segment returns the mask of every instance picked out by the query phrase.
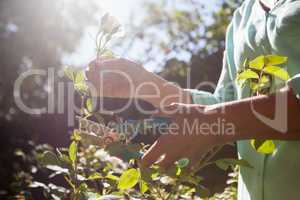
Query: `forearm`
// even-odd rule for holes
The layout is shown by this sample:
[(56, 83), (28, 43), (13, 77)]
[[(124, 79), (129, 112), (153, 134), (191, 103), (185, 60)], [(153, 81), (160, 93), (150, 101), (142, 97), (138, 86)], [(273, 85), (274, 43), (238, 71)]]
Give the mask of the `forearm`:
[[(234, 123), (235, 127), (235, 134), (230, 136), (224, 134), (224, 141), (232, 141), (248, 139), (267, 139), (290, 140), (296, 140), (300, 139), (300, 106), (299, 101), (293, 93), (291, 89), (286, 88), (274, 94), (267, 96), (264, 95), (226, 103), (224, 103), (208, 107), (207, 110), (211, 110), (216, 111), (216, 114), (211, 114), (223, 118), (228, 122)], [(275, 117), (280, 120), (279, 123), (285, 123), (283, 120), (286, 120), (286, 130), (284, 132), (274, 129), (274, 123), (278, 126), (278, 121), (274, 121), (266, 123), (266, 121), (261, 119), (255, 114), (254, 110), (258, 113), (265, 116), (269, 119), (273, 119)], [(280, 112), (279, 116), (275, 116), (278, 110), (275, 109), (276, 106), (280, 106), (280, 109), (285, 109), (282, 107), (286, 106), (287, 110), (287, 115), (282, 117)], [(279, 105), (276, 101), (276, 97), (283, 97), (285, 96), (287, 97), (287, 101)]]

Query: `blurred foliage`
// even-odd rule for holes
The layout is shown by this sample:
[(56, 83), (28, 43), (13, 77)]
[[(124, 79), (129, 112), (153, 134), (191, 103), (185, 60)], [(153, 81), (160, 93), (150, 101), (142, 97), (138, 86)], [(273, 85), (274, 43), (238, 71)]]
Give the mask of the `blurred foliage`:
[[(135, 30), (133, 42), (130, 43), (133, 48), (135, 43), (141, 42), (145, 47), (140, 60), (145, 63), (150, 63), (157, 66), (158, 73), (167, 79), (178, 83), (183, 87), (189, 87), (193, 88), (203, 81), (217, 82), (222, 65), (222, 61), (225, 42), (225, 33), (234, 11), (240, 4), (242, 0), (213, 1), (210, 3), (198, 0), (164, 0), (160, 1), (145, 1), (145, 8), (147, 13), (140, 24), (132, 24), (129, 29)], [(190, 75), (191, 81), (189, 86), (186, 81), (187, 75)], [(212, 91), (214, 88), (207, 87), (197, 88)]]
[[(27, 195), (27, 199), (31, 199), (31, 195), (22, 189), (32, 184), (32, 176), (37, 176), (42, 179), (49, 179), (41, 171), (35, 159), (37, 155), (35, 147), (55, 151), (50, 146), (39, 146), (31, 140), (49, 143), (53, 145), (61, 145), (66, 137), (66, 116), (57, 115), (36, 117), (25, 115), (17, 110), (13, 101), (13, 88), (15, 80), (20, 74), (28, 69), (47, 69), (51, 67), (60, 68), (62, 53), (73, 52), (86, 27), (91, 24), (96, 24), (95, 13), (99, 11), (99, 6), (93, 1), (61, 1), (29, 0), (25, 2), (18, 0), (0, 0), (0, 53), (1, 57), (0, 64), (2, 71), (0, 75), (0, 123), (1, 137), (6, 139), (1, 141), (0, 150), (0, 175), (2, 179), (0, 186), (0, 198), (15, 195), (19, 199)], [(206, 8), (204, 3), (199, 0), (163, 0), (161, 1), (145, 1), (145, 15), (138, 25), (134, 25), (131, 30), (139, 30), (132, 35), (134, 40), (125, 51), (129, 49), (136, 39), (143, 43), (146, 47), (140, 58), (142, 62), (147, 63), (152, 62), (157, 63), (160, 69), (158, 73), (167, 79), (178, 83), (183, 87), (187, 87), (186, 80), (187, 75), (191, 74), (191, 88), (203, 81), (217, 82), (222, 64), (225, 32), (234, 10), (239, 4), (239, 0), (220, 1), (213, 9)], [(44, 87), (47, 80), (41, 78), (27, 79), (26, 84), (22, 86), (22, 97), (29, 106), (44, 106), (47, 99), (49, 88)], [(66, 193), (64, 189), (52, 184), (34, 186), (46, 188), (46, 192), (51, 190), (61, 193)], [(201, 88), (212, 91), (213, 88), (205, 87)], [(37, 138), (48, 138), (44, 141)], [(53, 182), (61, 182), (60, 178)], [(39, 196), (35, 199), (44, 199)], [(220, 182), (217, 179), (214, 183)]]
[[(0, 64), (1, 68), (0, 81), (0, 109), (1, 107), (0, 117), (10, 121), (17, 113), (13, 101), (13, 90), (14, 82), (21, 73), (29, 69), (46, 69), (50, 67), (60, 68), (61, 64), (61, 57), (63, 53), (72, 52), (76, 46), (78, 41), (82, 35), (84, 28), (93, 23), (95, 24), (95, 16), (92, 15), (93, 12), (99, 12), (99, 6), (92, 1), (85, 3), (81, 1), (72, 1), (72, 3), (67, 1), (47, 1), (29, 0), (25, 2), (18, 0), (1, 0), (0, 5), (0, 53), (1, 57)], [(43, 87), (47, 80), (42, 78), (34, 78), (26, 81), (22, 89), (23, 92), (22, 97), (29, 106), (39, 105), (44, 105), (45, 99), (47, 95), (47, 88)]]
[[(0, 157), (1, 161), (0, 168), (0, 175), (2, 180), (0, 184), (0, 198), (8, 192), (14, 194), (17, 186), (9, 187), (11, 182), (25, 176), (23, 170), (27, 170), (26, 165), (14, 153), (17, 147), (21, 149), (26, 153), (29, 153), (33, 146), (27, 143), (31, 140), (39, 141), (39, 138), (45, 138), (47, 134), (52, 136), (48, 142), (52, 144), (57, 144), (63, 139), (54, 135), (61, 135), (61, 130), (66, 129), (61, 116), (44, 116), (37, 117), (27, 115), (19, 111), (14, 103), (13, 90), (15, 81), (20, 74), (30, 69), (42, 69), (46, 70), (51, 67), (59, 69), (61, 65), (61, 58), (63, 54), (74, 50), (86, 27), (92, 23), (97, 24), (94, 12), (99, 12), (99, 7), (95, 0), (87, 2), (81, 1), (61, 1), (29, 0), (25, 1), (17, 0), (0, 0), (0, 64), (1, 68), (0, 79), (0, 122), (1, 138), (6, 138), (0, 141)], [(38, 107), (47, 105), (47, 96), (49, 91), (55, 90), (56, 84), (53, 89), (45, 87), (47, 80), (45, 77), (30, 77), (23, 82), (21, 97), (28, 106), (33, 107)], [(54, 128), (50, 130), (45, 126), (46, 124)], [(60, 79), (56, 75), (55, 80)], [(14, 177), (12, 174), (18, 171)], [(16, 182), (21, 184), (21, 180)]]

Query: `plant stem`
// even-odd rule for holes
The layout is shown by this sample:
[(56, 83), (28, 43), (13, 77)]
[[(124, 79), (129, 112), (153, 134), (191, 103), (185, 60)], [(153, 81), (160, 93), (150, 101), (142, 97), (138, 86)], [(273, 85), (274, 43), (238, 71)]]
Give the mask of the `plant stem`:
[[(75, 178), (74, 176), (75, 189), (75, 193), (76, 193), (79, 186), (78, 181), (78, 162), (77, 164), (78, 156), (79, 143), (80, 142), (76, 141), (76, 150), (74, 164), (74, 174)], [(81, 103), (80, 116), (83, 117), (84, 113), (83, 111), (84, 107), (84, 103), (85, 97), (83, 94), (81, 97)]]
[(99, 59), (101, 55), (102, 47), (101, 48), (102, 42), (102, 40), (104, 36), (104, 34), (101, 34), (100, 38), (98, 40), (99, 35), (101, 32), (100, 30), (96, 38), (96, 49), (97, 53), (96, 51), (97, 55), (97, 59)]
[(76, 151), (74, 163), (74, 171), (75, 177), (74, 182), (75, 180), (75, 187), (77, 191), (78, 185), (78, 181), (77, 177), (78, 171), (77, 173), (78, 168), (77, 164), (78, 150), (78, 142), (76, 142)]
[(212, 150), (209, 155), (202, 160), (200, 160), (199, 164), (196, 166), (192, 173), (193, 174), (197, 173), (199, 171), (206, 166), (212, 163), (207, 161), (211, 160), (224, 146), (225, 145), (218, 145), (220, 146), (216, 146), (215, 149)]

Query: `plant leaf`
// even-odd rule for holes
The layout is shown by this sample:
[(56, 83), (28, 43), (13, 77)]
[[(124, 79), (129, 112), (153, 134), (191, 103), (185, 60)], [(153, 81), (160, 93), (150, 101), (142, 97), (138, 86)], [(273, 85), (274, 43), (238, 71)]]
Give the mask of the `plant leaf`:
[(121, 179), (119, 177), (112, 174), (107, 174), (105, 178), (116, 181), (119, 181)]
[(89, 112), (92, 112), (93, 110), (93, 102), (91, 98), (88, 98), (86, 101), (86, 107)]
[(242, 72), (237, 75), (237, 81), (240, 82), (250, 79), (258, 79), (259, 77), (259, 75), (255, 72), (249, 69), (246, 70)]
[(82, 93), (88, 93), (88, 89), (89, 89), (85, 82), (78, 82), (80, 83), (75, 83), (74, 86), (75, 90), (76, 90)]
[(140, 171), (142, 180), (145, 180), (143, 181), (148, 182), (152, 181), (153, 177), (156, 178), (156, 174), (158, 173), (157, 170), (156, 170), (152, 168), (141, 168)]
[(289, 79), (290, 78), (288, 72), (284, 69), (281, 68), (277, 66), (267, 66), (262, 70), (266, 73), (277, 77), (285, 81)]
[(177, 166), (176, 176), (180, 176), (182, 172), (182, 169), (181, 168)]
[(265, 56), (265, 59), (266, 65), (277, 65), (286, 63), (288, 59), (288, 57), (281, 56), (277, 55), (269, 55)]
[(148, 185), (145, 181), (141, 180), (140, 183), (140, 192), (143, 194), (148, 191), (149, 187), (148, 189)]
[(75, 80), (75, 76), (74, 69), (73, 68), (69, 66), (65, 66), (64, 68), (64, 72), (65, 76), (69, 78), (70, 80), (74, 81)]
[(77, 84), (81, 83), (85, 81), (85, 76), (83, 71), (81, 69), (79, 72), (78, 70), (75, 74), (75, 82), (74, 80), (75, 84)]
[(58, 156), (59, 156), (58, 158), (60, 162), (60, 165), (61, 167), (71, 169), (71, 165), (72, 165), (71, 161), (67, 155), (63, 154), (59, 154)]
[(60, 164), (59, 160), (56, 155), (53, 152), (47, 151), (45, 152), (39, 157), (37, 157), (38, 162), (42, 165), (44, 166), (51, 165), (55, 165), (60, 166)]
[(56, 172), (56, 174), (68, 174), (69, 173), (69, 169), (60, 167), (61, 166), (53, 165), (47, 165), (46, 168)]
[(259, 56), (257, 57), (253, 60), (249, 62), (249, 66), (250, 68), (259, 70), (263, 69), (263, 68), (265, 64), (265, 57), (263, 56)]
[(74, 130), (72, 135), (71, 138), (72, 141), (79, 141), (83, 138), (81, 138), (81, 135), (79, 131), (80, 130)]
[(270, 83), (268, 82), (263, 82), (267, 80), (262, 80), (260, 79), (259, 83), (251, 82), (250, 81), (250, 85), (249, 85), (252, 91), (257, 92), (257, 91), (261, 91), (263, 89), (270, 87)]
[[(103, 196), (100, 195), (100, 194), (92, 192), (85, 192), (84, 195), (85, 196), (80, 199), (89, 200), (98, 200), (103, 198), (106, 199), (106, 198), (103, 197), (106, 197), (105, 195)], [(108, 199), (113, 198), (112, 194), (111, 196), (110, 194), (108, 197), (107, 195), (107, 200)]]
[(209, 189), (208, 189), (202, 185), (200, 185), (196, 187), (196, 194), (200, 196), (199, 197), (203, 199), (207, 199), (209, 197), (210, 193)]
[(74, 140), (70, 145), (69, 148), (69, 157), (72, 162), (73, 163), (74, 163), (76, 158), (77, 144)]
[(100, 173), (96, 172), (92, 174), (88, 177), (88, 180), (91, 180), (102, 179), (103, 177)]
[(250, 85), (251, 90), (256, 92), (259, 88), (259, 84), (257, 83), (251, 82)]
[(177, 166), (182, 169), (183, 168), (187, 167), (189, 164), (189, 159), (187, 158), (183, 158), (179, 160), (176, 162), (176, 164)]
[(39, 188), (40, 187), (46, 190), (48, 189), (48, 186), (45, 184), (41, 182), (33, 181), (35, 182), (33, 182), (28, 186), (31, 188)]
[(113, 52), (109, 50), (105, 50), (101, 56), (101, 58), (106, 59), (112, 59), (116, 57), (114, 53)]
[(246, 160), (240, 159), (233, 159), (230, 158), (226, 159), (220, 159), (215, 161), (215, 163), (220, 169), (227, 170), (230, 166), (233, 170), (236, 165), (252, 168), (253, 168)]
[(251, 146), (258, 152), (264, 154), (269, 154), (273, 153), (276, 148), (276, 147), (273, 141), (271, 140), (256, 140), (252, 139), (251, 142)]
[(118, 187), (118, 189), (122, 190), (129, 189), (133, 187), (138, 183), (140, 177), (140, 173), (137, 169), (133, 169), (134, 168), (124, 171), (119, 180)]
[(270, 82), (270, 80), (267, 75), (263, 75), (260, 80), (260, 83), (264, 83), (265, 84)]

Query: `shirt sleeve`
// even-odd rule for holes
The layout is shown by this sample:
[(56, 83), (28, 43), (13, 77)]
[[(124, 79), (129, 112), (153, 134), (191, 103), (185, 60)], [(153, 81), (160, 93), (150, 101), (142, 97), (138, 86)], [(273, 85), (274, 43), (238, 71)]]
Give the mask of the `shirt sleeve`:
[[(300, 1), (291, 1), (286, 3), (286, 5), (283, 9), (283, 11), (279, 14), (276, 22), (276, 26), (274, 26), (274, 30), (270, 38), (273, 38), (272, 41), (273, 44), (277, 44), (276, 48), (280, 47), (285, 51), (288, 58), (288, 63), (290, 70), (291, 74), (291, 78), (287, 81), (287, 85), (293, 90), (298, 99), (300, 99), (300, 71), (299, 60), (300, 48), (299, 44), (300, 38)], [(282, 39), (279, 42), (274, 40), (279, 37)]]
[(212, 93), (195, 89), (185, 89), (190, 92), (192, 96), (193, 103), (198, 104), (207, 105), (211, 105), (227, 101), (230, 101), (235, 99), (236, 95), (235, 81), (232, 80), (230, 74), (230, 67), (233, 67), (228, 60), (233, 57), (233, 31), (232, 22), (228, 27), (226, 35), (226, 51), (224, 51), (222, 71), (217, 85), (214, 93)]
[(300, 73), (295, 75), (292, 78), (287, 81), (287, 85), (292, 88), (292, 89), (296, 95), (296, 96), (300, 101)]

